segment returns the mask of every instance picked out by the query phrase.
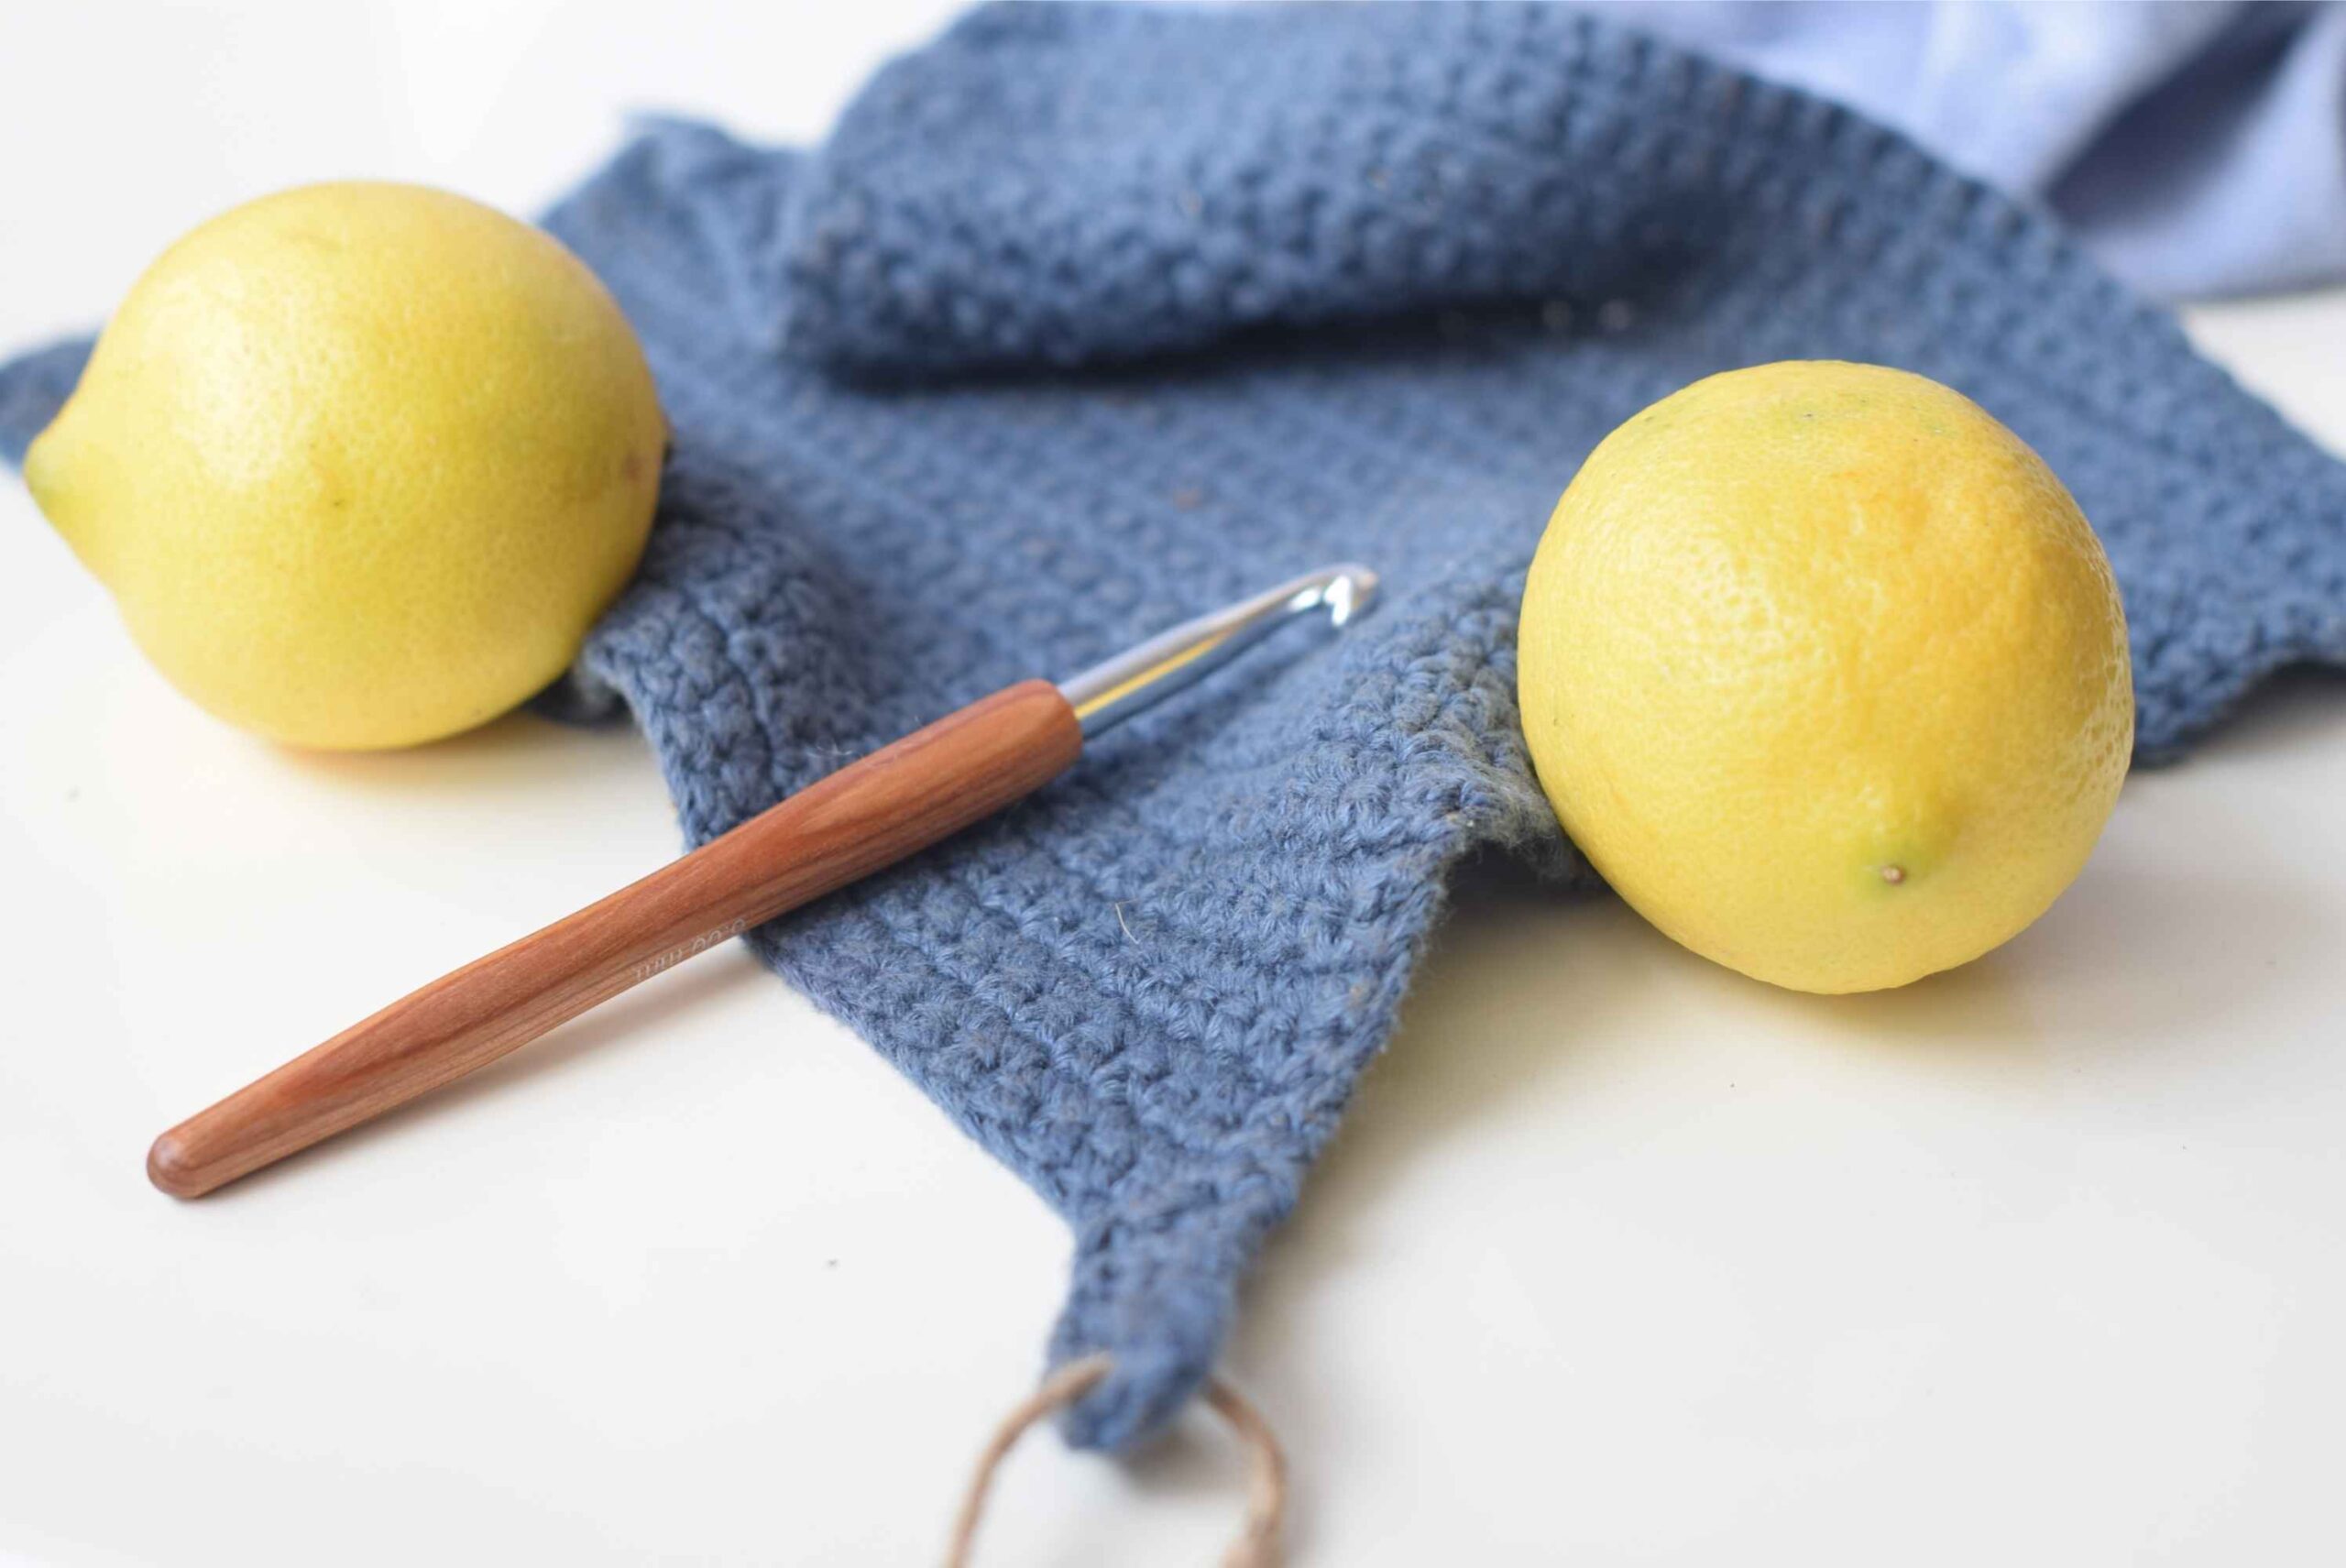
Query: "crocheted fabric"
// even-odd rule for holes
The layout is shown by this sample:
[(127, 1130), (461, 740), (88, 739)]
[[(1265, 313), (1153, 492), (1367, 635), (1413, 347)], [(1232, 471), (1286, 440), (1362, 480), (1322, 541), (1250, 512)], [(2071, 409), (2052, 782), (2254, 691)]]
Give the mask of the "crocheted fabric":
[[(652, 126), (548, 220), (609, 282), (643, 335), (677, 434), (659, 523), (638, 582), (589, 641), (577, 690), (621, 699), (657, 747), (690, 840), (705, 840), (853, 756), (1018, 678), (1063, 674), (1178, 620), (1331, 559), (1360, 558), (1386, 574), (1386, 603), (1325, 646), (1257, 654), (1100, 742), (1058, 785), (953, 843), (751, 936), (765, 960), (861, 1032), (1063, 1214), (1076, 1234), (1072, 1285), (1050, 1354), (1112, 1350), (1117, 1369), (1070, 1417), (1075, 1442), (1122, 1447), (1178, 1408), (1216, 1356), (1240, 1277), (1384, 1039), (1453, 864), (1495, 843), (1572, 867), (1523, 756), (1512, 693), (1511, 628), (1523, 573), (1554, 499), (1595, 441), (1642, 404), (1712, 370), (1791, 356), (1839, 356), (1905, 366), (1963, 389), (2034, 444), (2070, 484), (2109, 545), (2130, 611), (2144, 752), (2173, 752), (2278, 664), (2346, 658), (2346, 476), (2034, 216), (1854, 116), (1564, 11), (1501, 7), (1174, 10), (1025, 6), (983, 11), (877, 76), (818, 153), (762, 150), (691, 124)], [(0, 408), (18, 446), (63, 393), (80, 352), (68, 346), (0, 377)]]

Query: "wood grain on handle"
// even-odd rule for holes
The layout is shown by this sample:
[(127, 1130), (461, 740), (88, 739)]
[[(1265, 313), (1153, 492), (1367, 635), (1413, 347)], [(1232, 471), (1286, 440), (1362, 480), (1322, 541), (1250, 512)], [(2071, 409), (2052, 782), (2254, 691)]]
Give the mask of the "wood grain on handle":
[(480, 1068), (628, 988), (757, 925), (865, 876), (985, 817), (1058, 776), (1080, 753), (1082, 734), (1074, 712), (1053, 685), (1034, 680), (989, 696), (814, 784), (708, 844), (607, 898), (422, 988), (162, 1135), (149, 1151), (148, 1177), (159, 1189), (180, 1198), (196, 1197)]

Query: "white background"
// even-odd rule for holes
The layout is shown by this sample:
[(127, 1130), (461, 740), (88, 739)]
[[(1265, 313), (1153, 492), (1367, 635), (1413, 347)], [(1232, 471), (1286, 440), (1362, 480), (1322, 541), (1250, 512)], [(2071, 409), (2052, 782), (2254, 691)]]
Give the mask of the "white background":
[[(419, 981), (630, 879), (675, 850), (671, 811), (640, 740), (516, 718), (420, 752), (341, 759), (280, 752), (221, 729), (170, 694), (13, 481), (0, 489), (0, 1557), (59, 1565), (930, 1562), (975, 1444), (1033, 1378), (1068, 1250), (1046, 1210), (859, 1044), (731, 949), (665, 976), (453, 1092), (200, 1205), (173, 1204), (145, 1187), (142, 1150), (158, 1129)], [(2183, 768), (2134, 779), (2087, 875), (2036, 929), (1970, 969), (1896, 993), (1825, 1002), (1769, 991), (1681, 953), (1608, 900), (1549, 898), (1501, 872), (1474, 877), (1345, 1130), (1254, 1284), (1227, 1364), (1292, 1450), (1299, 1563), (2297, 1563), (2346, 1559), (2336, 1487), (2345, 1392), (2346, 682), (2289, 680)], [(406, 176), (532, 212), (604, 155), (630, 109), (687, 108), (773, 138), (814, 137), (877, 58), (924, 35), (946, 6), (636, 4), (10, 7), (0, 53), (0, 346), (93, 323), (178, 231), (236, 200), (310, 177)], [(1012, 1462), (980, 1557), (990, 1563), (1205, 1563), (1236, 1518), (1239, 1472), (1222, 1434), (1201, 1416), (1123, 1469), (1035, 1440)], [(2200, 341), (2334, 445), (2346, 442), (2346, 295), (2197, 312)]]

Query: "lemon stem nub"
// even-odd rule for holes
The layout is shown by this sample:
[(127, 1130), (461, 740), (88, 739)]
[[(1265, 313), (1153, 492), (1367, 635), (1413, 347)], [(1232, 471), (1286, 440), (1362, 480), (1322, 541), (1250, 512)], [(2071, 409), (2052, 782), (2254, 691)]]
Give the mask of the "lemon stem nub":
[(1882, 866), (1880, 872), (1881, 878), (1885, 883), (1894, 885), (1902, 883), (1907, 876), (1903, 868), (1895, 864)]

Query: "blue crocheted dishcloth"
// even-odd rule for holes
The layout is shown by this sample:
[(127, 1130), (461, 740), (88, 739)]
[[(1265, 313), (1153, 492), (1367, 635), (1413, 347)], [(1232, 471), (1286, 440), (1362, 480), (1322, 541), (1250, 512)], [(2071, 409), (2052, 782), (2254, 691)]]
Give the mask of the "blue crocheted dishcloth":
[[(1112, 1350), (1117, 1369), (1071, 1416), (1077, 1442), (1121, 1447), (1177, 1409), (1216, 1356), (1239, 1279), (1386, 1036), (1453, 865), (1493, 843), (1570, 864), (1524, 759), (1512, 694), (1511, 625), (1525, 568), (1553, 501), (1594, 442), (1639, 407), (1709, 371), (1791, 356), (1837, 356), (1905, 366), (1960, 388), (2023, 434), (2068, 481), (2109, 545), (2130, 611), (2144, 754), (2174, 752), (2277, 665), (2346, 659), (2346, 475), (2031, 214), (1848, 114), (1568, 12), (1503, 6), (1178, 10), (1020, 6), (984, 10), (876, 77), (817, 153), (762, 149), (689, 123), (652, 126), (548, 220), (608, 280), (644, 336), (676, 434), (659, 522), (638, 583), (590, 639), (578, 689), (623, 701), (656, 745), (690, 840), (703, 841), (857, 754), (1018, 678), (1063, 674), (1173, 621), (1333, 558), (1371, 562), (1389, 587), (1381, 609), (1325, 646), (1249, 659), (1101, 743), (1060, 783), (994, 823), (751, 937), (766, 961), (861, 1032), (1063, 1214), (1076, 1234), (1072, 1284), (1051, 1355)], [(68, 345), (0, 374), (0, 428), (16, 451), (70, 388), (82, 350)]]

